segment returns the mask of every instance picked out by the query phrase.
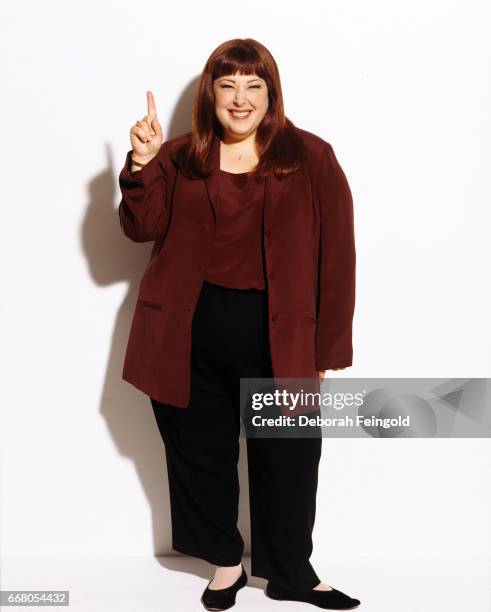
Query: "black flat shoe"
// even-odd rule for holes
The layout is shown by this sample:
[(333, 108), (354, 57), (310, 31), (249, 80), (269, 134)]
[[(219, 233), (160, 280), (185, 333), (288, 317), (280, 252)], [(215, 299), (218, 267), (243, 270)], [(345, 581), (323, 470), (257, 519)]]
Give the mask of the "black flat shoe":
[(341, 610), (348, 610), (354, 608), (360, 604), (360, 600), (351, 597), (334, 588), (326, 591), (316, 590), (303, 591), (289, 590), (268, 582), (266, 589), (266, 595), (271, 598), (277, 600), (288, 600), (306, 602), (317, 606), (324, 609)]
[(201, 601), (207, 610), (225, 610), (234, 606), (237, 592), (247, 584), (248, 576), (241, 562), (242, 572), (239, 578), (230, 586), (223, 589), (210, 589), (208, 588), (213, 579), (209, 581), (208, 585), (202, 594)]

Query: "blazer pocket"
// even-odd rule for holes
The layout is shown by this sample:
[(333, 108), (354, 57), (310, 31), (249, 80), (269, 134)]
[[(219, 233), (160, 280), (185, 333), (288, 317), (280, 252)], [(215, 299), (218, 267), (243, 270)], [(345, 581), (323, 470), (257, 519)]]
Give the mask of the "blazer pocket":
[(150, 308), (157, 310), (161, 310), (162, 309), (162, 305), (158, 303), (146, 300), (138, 299), (137, 302), (137, 307), (141, 307)]

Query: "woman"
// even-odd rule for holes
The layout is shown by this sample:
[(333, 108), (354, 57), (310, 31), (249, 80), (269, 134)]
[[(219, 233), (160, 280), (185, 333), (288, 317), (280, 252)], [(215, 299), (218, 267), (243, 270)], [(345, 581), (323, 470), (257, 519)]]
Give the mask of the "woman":
[[(239, 487), (237, 468), (240, 429), (239, 378), (322, 378), (326, 369), (342, 369), (353, 364), (351, 335), (355, 295), (355, 254), (352, 199), (349, 185), (330, 144), (312, 133), (294, 126), (284, 114), (280, 78), (275, 60), (265, 47), (253, 39), (234, 39), (221, 44), (208, 58), (196, 91), (191, 131), (164, 142), (152, 92), (147, 92), (148, 113), (130, 129), (131, 147), (119, 177), (122, 196), (119, 212), (123, 232), (134, 242), (154, 241), (151, 256), (141, 280), (126, 353), (122, 377), (149, 396), (166, 452), (171, 508), (173, 549), (216, 564), (216, 573), (201, 596), (206, 609), (221, 610), (234, 606), (236, 594), (248, 581), (241, 561), (244, 543), (237, 526)], [(326, 609), (350, 609), (361, 602), (320, 581), (310, 562), (322, 437), (247, 438), (251, 529), (251, 574), (268, 579), (266, 594), (273, 599), (304, 601)]]

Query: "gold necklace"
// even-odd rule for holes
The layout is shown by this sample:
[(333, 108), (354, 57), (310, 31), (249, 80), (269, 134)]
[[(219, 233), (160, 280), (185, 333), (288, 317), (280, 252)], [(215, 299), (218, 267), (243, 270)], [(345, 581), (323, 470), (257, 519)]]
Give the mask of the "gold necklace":
[(236, 152), (235, 152), (227, 145), (221, 140), (221, 143), (235, 155), (238, 156), (239, 161), (243, 157), (244, 153), (237, 154)]

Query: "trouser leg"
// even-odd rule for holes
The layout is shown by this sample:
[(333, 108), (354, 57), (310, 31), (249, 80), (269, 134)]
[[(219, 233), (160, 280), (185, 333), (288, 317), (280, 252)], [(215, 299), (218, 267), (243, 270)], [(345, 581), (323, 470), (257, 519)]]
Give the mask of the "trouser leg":
[(316, 497), (318, 477), (318, 465), (321, 453), (322, 438), (247, 438), (251, 529), (251, 569), (253, 575), (260, 576), (287, 588), (309, 590), (321, 582), (309, 561), (313, 549), (312, 538), (316, 509)]
[[(322, 449), (321, 428), (315, 430), (317, 437), (305, 437), (247, 438), (247, 454), (249, 477), (250, 516), (251, 536), (251, 575), (262, 577), (286, 588), (305, 590), (311, 589), (321, 582), (309, 560), (313, 549), (312, 534), (315, 521), (319, 463)], [(273, 378), (268, 332), (266, 294), (261, 298), (257, 297), (254, 312), (256, 323), (249, 344), (250, 350), (234, 362), (234, 377), (239, 383), (241, 378)]]
[[(193, 416), (178, 407), (169, 412), (170, 406), (156, 404), (152, 401), (154, 411), (165, 445), (169, 486), (172, 532), (172, 548), (182, 553), (202, 558), (215, 565), (226, 566), (238, 565), (242, 557), (244, 542), (237, 527), (238, 515), (239, 485), (237, 470), (239, 447), (237, 438), (231, 430), (227, 437), (222, 430), (223, 423), (216, 422), (214, 426), (210, 423), (209, 417), (202, 422), (202, 427), (195, 429), (200, 419), (196, 419), (190, 428), (189, 423)], [(209, 406), (196, 400), (193, 404), (202, 416)], [(217, 397), (214, 403), (216, 409), (221, 402)], [(209, 394), (202, 394), (200, 398), (209, 398)], [(219, 439), (213, 435), (220, 432)]]
[(239, 485), (237, 465), (239, 456), (240, 415), (238, 407), (234, 407), (226, 377), (222, 369), (223, 351), (220, 334), (215, 324), (219, 322), (212, 317), (220, 317), (219, 304), (206, 286), (199, 300), (193, 320), (191, 367), (191, 389), (190, 402), (187, 408), (180, 408), (157, 402), (150, 398), (160, 432), (165, 445), (169, 485), (172, 528), (172, 547), (177, 551), (204, 559), (215, 565), (230, 566), (239, 564), (243, 553), (244, 541), (238, 529)]

